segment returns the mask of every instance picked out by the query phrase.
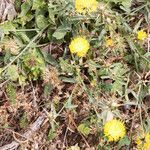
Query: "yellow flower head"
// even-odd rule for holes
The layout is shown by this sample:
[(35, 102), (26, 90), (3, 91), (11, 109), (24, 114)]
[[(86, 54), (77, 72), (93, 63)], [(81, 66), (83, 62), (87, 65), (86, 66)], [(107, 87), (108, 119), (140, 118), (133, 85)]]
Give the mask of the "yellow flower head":
[(106, 40), (106, 46), (109, 47), (113, 47), (114, 45), (114, 43), (112, 39), (110, 38)]
[(145, 134), (140, 137), (136, 139), (137, 149), (140, 150), (150, 150), (150, 133), (146, 133), (148, 134)]
[(75, 53), (78, 55), (76, 56), (83, 57), (84, 57), (88, 51), (90, 47), (90, 46), (89, 42), (84, 38), (82, 37), (78, 37), (74, 39), (73, 39), (70, 44), (69, 47), (69, 48), (71, 52), (71, 53)]
[(119, 120), (113, 119), (107, 122), (106, 123), (104, 126), (104, 133), (107, 138), (108, 136), (108, 140), (111, 141), (117, 141), (125, 136), (126, 132), (125, 126), (124, 123)]
[(92, 12), (96, 11), (98, 4), (99, 3), (95, 0), (75, 0), (75, 7), (77, 11), (77, 12), (85, 14), (87, 12)]
[(141, 30), (140, 29), (137, 33), (137, 38), (140, 40), (145, 40), (147, 37), (147, 33), (145, 31)]

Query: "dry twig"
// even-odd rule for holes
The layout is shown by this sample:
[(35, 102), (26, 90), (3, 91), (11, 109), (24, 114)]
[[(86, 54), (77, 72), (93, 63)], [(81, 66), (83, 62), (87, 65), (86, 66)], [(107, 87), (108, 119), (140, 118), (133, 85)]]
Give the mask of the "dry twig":
[[(23, 137), (27, 138), (26, 139), (30, 138), (33, 134), (33, 133), (37, 131), (43, 123), (45, 119), (45, 115), (43, 113), (42, 115), (38, 117), (36, 121), (32, 124), (28, 131), (23, 134)], [(0, 150), (15, 150), (19, 147), (20, 143), (16, 141), (13, 141), (9, 144), (5, 145), (1, 147), (0, 146)]]

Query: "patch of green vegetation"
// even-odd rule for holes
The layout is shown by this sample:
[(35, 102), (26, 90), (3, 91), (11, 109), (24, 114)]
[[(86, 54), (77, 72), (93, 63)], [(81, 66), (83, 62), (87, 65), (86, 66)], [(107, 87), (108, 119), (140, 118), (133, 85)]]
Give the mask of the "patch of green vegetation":
[[(9, 117), (8, 122), (3, 124), (14, 125), (14, 129), (18, 129), (18, 124), (21, 129), (28, 129), (31, 120), (27, 120), (27, 116), (35, 119), (42, 113), (46, 113), (47, 119), (42, 127), (41, 137), (39, 136), (44, 148), (51, 146), (62, 144), (64, 149), (85, 149), (90, 146), (96, 149), (136, 149), (142, 145), (136, 141), (139, 135), (139, 140), (144, 139), (149, 136), (149, 99), (147, 100), (150, 94), (150, 41), (149, 37), (150, 15), (150, 4), (149, 0), (94, 0), (87, 1), (81, 0), (30, 0), (22, 1), (15, 0), (13, 5), (16, 10), (16, 15), (6, 14), (6, 18), (1, 18), (1, 9), (0, 13), (0, 88), (2, 88), (2, 95), (0, 92), (0, 107), (6, 108)], [(22, 106), (25, 112), (16, 126), (12, 122), (13, 114)], [(104, 127), (109, 120), (118, 120), (112, 129), (110, 125), (106, 127), (108, 133), (104, 133)], [(150, 143), (145, 140), (146, 146)]]

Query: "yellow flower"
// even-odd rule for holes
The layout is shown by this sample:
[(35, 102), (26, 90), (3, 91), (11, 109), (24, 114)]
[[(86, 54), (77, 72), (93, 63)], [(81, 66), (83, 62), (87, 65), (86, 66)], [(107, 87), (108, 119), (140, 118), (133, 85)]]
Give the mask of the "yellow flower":
[(150, 150), (150, 133), (146, 133), (148, 134), (143, 135), (140, 137), (136, 139), (137, 149), (140, 150)]
[(117, 141), (125, 136), (126, 132), (125, 126), (124, 123), (119, 120), (113, 119), (107, 122), (106, 123), (104, 126), (104, 133), (107, 138), (108, 136), (108, 140), (111, 141)]
[(145, 31), (141, 30), (140, 29), (137, 33), (137, 38), (140, 40), (145, 40), (147, 37), (147, 33)]
[(95, 0), (76, 0), (75, 3), (75, 7), (77, 11), (77, 12), (85, 14), (87, 12), (92, 12), (96, 11), (98, 4), (99, 3)]
[(69, 47), (69, 48), (71, 52), (71, 53), (75, 53), (78, 55), (76, 56), (83, 57), (84, 57), (88, 51), (90, 47), (90, 46), (89, 42), (84, 38), (82, 37), (78, 37), (74, 39), (73, 39), (70, 44)]
[(106, 46), (109, 47), (113, 47), (114, 45), (114, 43), (112, 39), (110, 38), (106, 40)]

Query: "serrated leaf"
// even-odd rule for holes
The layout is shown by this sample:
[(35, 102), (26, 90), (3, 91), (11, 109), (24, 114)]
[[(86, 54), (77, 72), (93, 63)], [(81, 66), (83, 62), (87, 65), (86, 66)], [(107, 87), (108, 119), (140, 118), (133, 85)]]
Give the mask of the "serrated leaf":
[(18, 69), (16, 65), (10, 65), (12, 66), (8, 67), (7, 71), (7, 75), (10, 80), (15, 81), (16, 81), (19, 77)]
[(6, 21), (0, 24), (0, 28), (3, 32), (5, 34), (9, 34), (10, 31), (15, 31), (16, 27), (17, 26), (10, 21)]
[(6, 93), (9, 99), (9, 100), (12, 104), (16, 104), (16, 90), (12, 84), (13, 83), (9, 83), (6, 88)]
[(48, 135), (48, 140), (53, 140), (56, 136), (56, 131), (52, 129), (50, 129)]
[(119, 149), (123, 146), (129, 146), (130, 145), (130, 141), (126, 135), (124, 138), (119, 141)]
[(32, 4), (30, 1), (28, 1), (24, 2), (21, 6), (21, 12), (19, 16), (17, 17), (22, 17), (26, 15), (31, 8)]
[(29, 13), (25, 14), (27, 15), (21, 17), (21, 18), (18, 19), (18, 23), (19, 23), (23, 26), (25, 26), (27, 22), (31, 21), (34, 17), (35, 16)]
[(44, 95), (47, 99), (50, 94), (53, 88), (52, 84), (48, 83), (44, 86)]
[(21, 128), (25, 128), (27, 125), (28, 124), (27, 115), (28, 114), (24, 113), (19, 122), (19, 124)]
[(21, 8), (21, 6), (22, 0), (15, 0), (14, 3), (15, 8), (18, 12)]
[(54, 37), (58, 40), (63, 39), (67, 32), (64, 30), (57, 30), (53, 33), (53, 37)]
[(37, 15), (36, 17), (36, 21), (37, 27), (41, 29), (45, 28), (48, 24), (48, 20), (47, 19), (44, 15), (40, 14), (42, 15)]
[(49, 53), (42, 51), (42, 54), (46, 62), (54, 66), (58, 66), (58, 63)]
[(129, 13), (130, 13), (130, 9), (132, 2), (132, 0), (124, 0), (120, 2), (122, 5), (123, 6), (120, 6), (121, 9)]
[(60, 64), (62, 71), (69, 74), (73, 74), (74, 70), (74, 66), (71, 64), (69, 64), (68, 60), (64, 60), (63, 58), (58, 59), (60, 60), (59, 64)]
[(84, 124), (80, 124), (77, 128), (77, 130), (85, 136), (89, 135), (90, 133), (90, 129), (87, 125), (83, 123)]
[(64, 107), (69, 109), (73, 109), (79, 106), (77, 105), (73, 105), (72, 102), (72, 96), (70, 96), (64, 105)]
[(42, 6), (46, 4), (45, 3), (44, 0), (33, 0), (33, 4), (32, 9), (35, 10), (39, 8), (40, 7), (44, 7)]
[(66, 26), (62, 25), (63, 26), (59, 26), (53, 34), (53, 38), (54, 37), (58, 40), (63, 39), (66, 34), (67, 34), (68, 30), (69, 30), (71, 29)]
[(47, 10), (49, 11), (49, 17), (53, 24), (54, 22), (55, 24), (55, 15), (52, 9)]
[(117, 91), (119, 95), (122, 96), (123, 92), (123, 90), (122, 92), (123, 86), (122, 88), (123, 84), (121, 84), (121, 82), (117, 80), (112, 84), (112, 87), (111, 92), (116, 93)]

